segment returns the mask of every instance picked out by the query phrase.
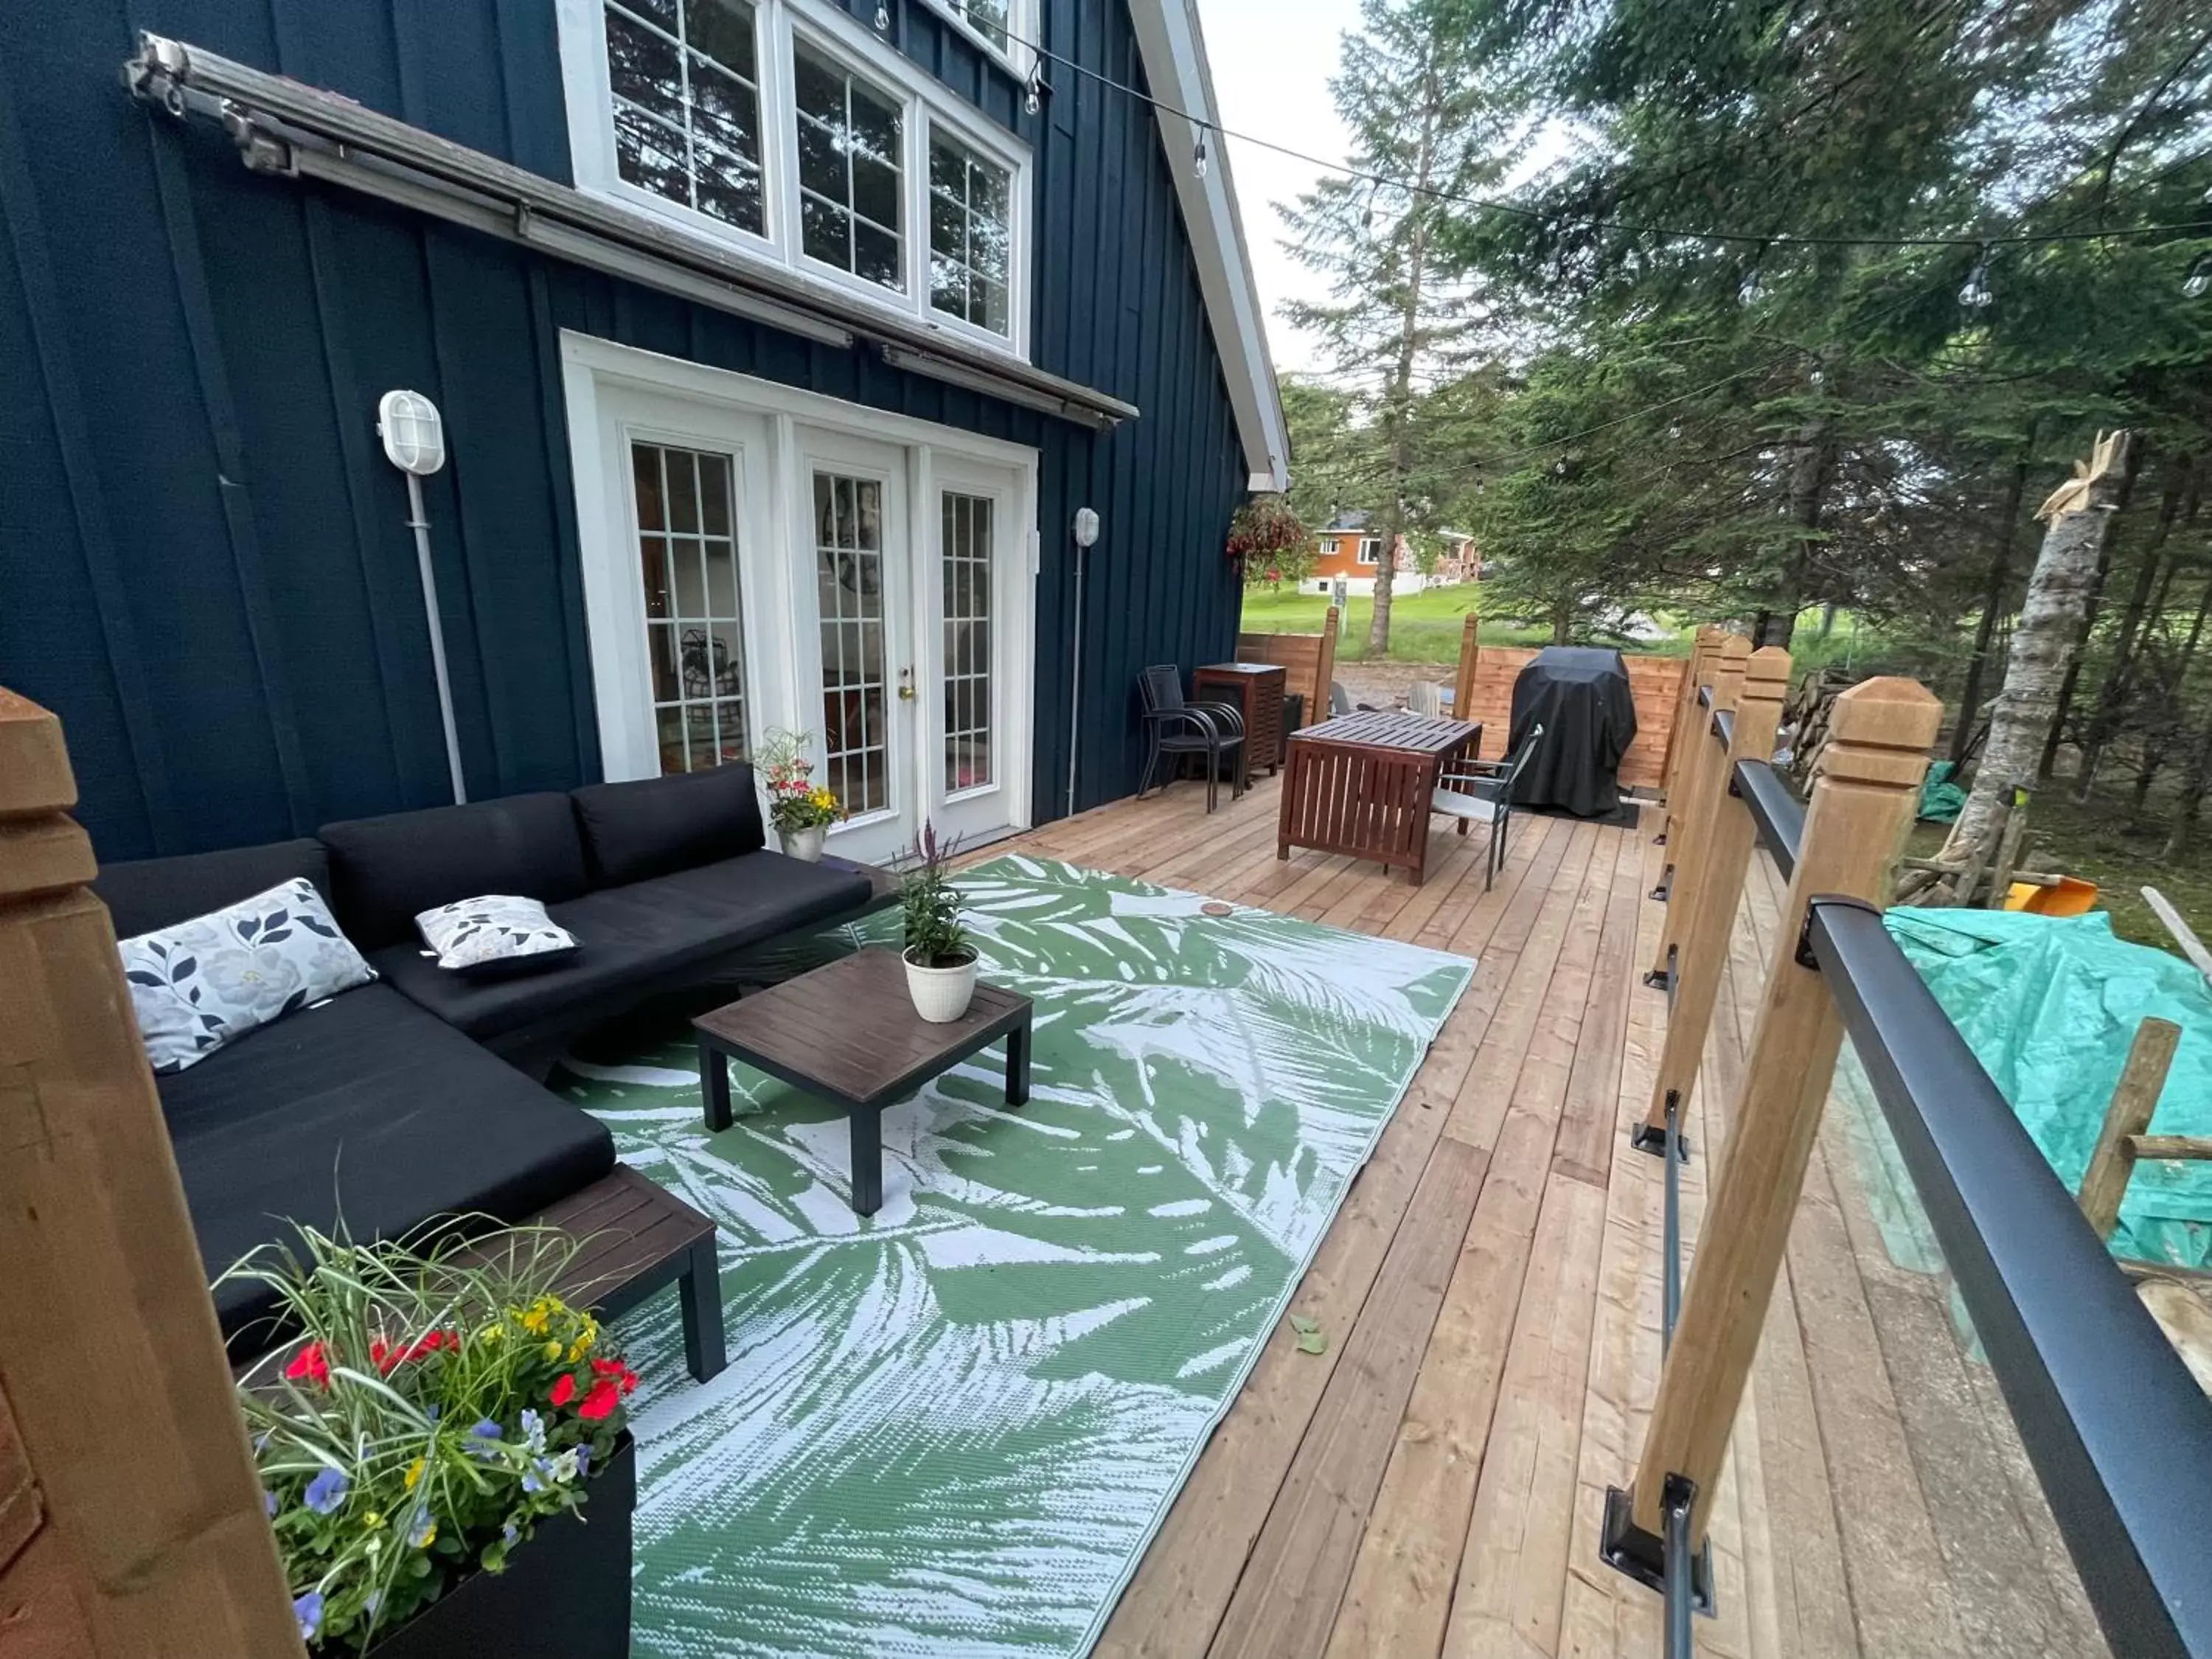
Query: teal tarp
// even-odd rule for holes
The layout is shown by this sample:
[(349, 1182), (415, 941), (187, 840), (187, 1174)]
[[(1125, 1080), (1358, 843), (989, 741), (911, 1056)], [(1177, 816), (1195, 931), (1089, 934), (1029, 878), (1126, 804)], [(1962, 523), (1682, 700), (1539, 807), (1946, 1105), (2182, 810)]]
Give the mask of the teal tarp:
[[(2014, 912), (1899, 907), (1887, 912), (1889, 929), (2069, 1190), (2078, 1188), (2138, 1023), (2154, 1014), (2182, 1026), (2183, 1037), (2151, 1126), (2154, 1133), (2212, 1136), (2212, 991), (2191, 965), (2165, 952), (2117, 939), (2103, 911), (2064, 919)], [(2130, 1184), (2113, 1248), (2124, 1255), (2203, 1267), (2212, 1257), (2212, 1164), (2154, 1162), (2140, 1164)]]
[(1927, 772), (1921, 792), (1917, 817), (1922, 821), (1949, 823), (1957, 820), (1968, 797), (1966, 790), (1951, 780), (1955, 770), (1953, 762), (1944, 761), (1933, 763)]

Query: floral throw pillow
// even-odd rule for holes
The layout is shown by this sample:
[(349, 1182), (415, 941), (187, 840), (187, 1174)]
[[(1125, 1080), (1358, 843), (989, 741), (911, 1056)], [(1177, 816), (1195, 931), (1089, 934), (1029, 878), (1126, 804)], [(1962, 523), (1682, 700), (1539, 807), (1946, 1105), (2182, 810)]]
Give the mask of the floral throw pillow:
[(149, 1063), (156, 1073), (180, 1073), (229, 1042), (297, 1009), (375, 979), (376, 975), (338, 927), (313, 884), (302, 877), (217, 911), (118, 943)]
[(574, 936), (551, 921), (543, 904), (532, 898), (488, 894), (418, 913), (415, 922), (440, 968), (472, 978), (491, 978), (547, 968), (572, 957), (579, 947)]

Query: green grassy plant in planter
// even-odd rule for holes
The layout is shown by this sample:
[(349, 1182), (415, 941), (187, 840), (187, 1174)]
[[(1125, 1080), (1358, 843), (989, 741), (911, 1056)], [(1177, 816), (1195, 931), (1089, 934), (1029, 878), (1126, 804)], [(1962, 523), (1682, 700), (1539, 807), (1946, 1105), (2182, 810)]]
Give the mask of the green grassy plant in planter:
[(962, 924), (962, 897), (947, 878), (947, 869), (957, 843), (939, 842), (932, 824), (926, 821), (915, 852), (916, 862), (902, 879), (901, 895), (904, 935), (903, 957), (911, 1000), (921, 1018), (930, 1023), (951, 1023), (963, 1017), (972, 999), (977, 975), (977, 954)]
[(633, 1460), (624, 1406), (638, 1379), (619, 1356), (605, 1351), (598, 1322), (551, 1293), (576, 1244), (566, 1236), (525, 1228), (501, 1233), (423, 1252), (390, 1243), (356, 1245), (301, 1228), (296, 1249), (256, 1253), (228, 1272), (273, 1287), (295, 1341), (256, 1364), (240, 1382), (240, 1397), (304, 1642), (316, 1654), (378, 1653), (398, 1659), (494, 1651), (616, 1659), (628, 1652)]

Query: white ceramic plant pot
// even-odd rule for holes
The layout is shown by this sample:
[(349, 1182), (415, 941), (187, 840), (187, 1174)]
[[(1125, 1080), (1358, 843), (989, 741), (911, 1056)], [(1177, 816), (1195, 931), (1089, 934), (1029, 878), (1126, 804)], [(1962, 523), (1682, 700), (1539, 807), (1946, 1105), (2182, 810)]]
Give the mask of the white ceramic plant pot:
[(805, 862), (817, 862), (823, 858), (827, 826), (817, 825), (798, 830), (782, 830), (778, 831), (783, 854)]
[(963, 1018), (971, 1002), (977, 979), (977, 961), (972, 954), (968, 961), (957, 966), (939, 968), (922, 966), (906, 956), (904, 962), (910, 996), (918, 1016), (927, 1023), (951, 1023)]

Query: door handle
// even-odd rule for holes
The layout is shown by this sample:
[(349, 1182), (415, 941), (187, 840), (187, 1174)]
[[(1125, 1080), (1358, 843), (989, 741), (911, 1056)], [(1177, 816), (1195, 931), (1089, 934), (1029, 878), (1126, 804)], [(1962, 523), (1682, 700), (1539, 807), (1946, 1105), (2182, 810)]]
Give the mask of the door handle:
[(912, 682), (912, 667), (908, 666), (900, 670), (900, 682), (897, 690), (897, 696), (901, 701), (910, 701), (915, 697), (916, 692)]

